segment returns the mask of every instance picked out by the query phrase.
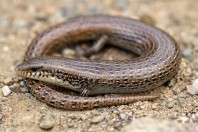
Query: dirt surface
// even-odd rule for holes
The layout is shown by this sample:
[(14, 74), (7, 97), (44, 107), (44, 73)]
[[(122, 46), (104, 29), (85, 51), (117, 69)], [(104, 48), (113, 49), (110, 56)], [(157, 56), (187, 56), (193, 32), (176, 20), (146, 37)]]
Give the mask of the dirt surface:
[[(50, 0), (25, 0), (1, 0), (0, 3), (0, 30), (0, 92), (0, 131), (43, 131), (44, 128), (48, 128), (52, 131), (119, 131), (129, 123), (144, 117), (148, 117), (190, 124), (194, 126), (198, 126), (198, 95), (188, 94), (187, 89), (198, 77), (198, 19), (198, 0), (176, 0), (164, 1), (154, 0), (150, 1), (146, 0), (66, 0), (62, 1)], [(14, 71), (16, 65), (21, 63), (29, 43), (34, 36), (45, 28), (63, 21), (71, 17), (89, 14), (107, 14), (125, 16), (142, 20), (156, 26), (165, 31), (175, 38), (181, 49), (182, 54), (182, 58), (178, 74), (166, 85), (144, 94), (154, 94), (162, 96), (153, 102), (138, 102), (133, 104), (107, 108), (102, 108), (85, 111), (69, 111), (53, 108), (39, 101), (26, 91), (28, 90), (23, 86), (23, 82), (15, 83), (15, 80), (19, 78)], [(108, 48), (96, 57), (103, 59), (111, 59), (124, 58), (130, 56), (124, 51), (112, 48)], [(2, 92), (5, 86), (12, 90), (12, 93), (6, 96)]]

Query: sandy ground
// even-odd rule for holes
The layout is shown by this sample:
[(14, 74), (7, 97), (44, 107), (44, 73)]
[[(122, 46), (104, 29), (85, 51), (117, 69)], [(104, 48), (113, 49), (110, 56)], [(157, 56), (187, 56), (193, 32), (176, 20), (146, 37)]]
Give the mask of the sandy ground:
[[(45, 118), (53, 122), (51, 131), (119, 131), (129, 123), (143, 117), (150, 117), (160, 119), (197, 125), (198, 121), (198, 95), (191, 95), (187, 93), (187, 88), (198, 76), (198, 54), (198, 22), (198, 0), (177, 0), (163, 1), (155, 0), (151, 1), (145, 0), (68, 0), (61, 1), (51, 0), (28, 0), (24, 1), (20, 0), (1, 0), (0, 5), (0, 54), (0, 131), (42, 131), (42, 122)], [(183, 55), (178, 74), (175, 78), (171, 80), (168, 86), (163, 86), (145, 94), (156, 94), (162, 96), (154, 102), (139, 102), (129, 105), (97, 109), (86, 111), (66, 111), (50, 107), (34, 98), (31, 94), (27, 93), (25, 88), (19, 87), (19, 85), (15, 84), (13, 79), (17, 79), (14, 69), (16, 65), (22, 62), (26, 50), (30, 41), (36, 34), (49, 26), (63, 21), (75, 16), (89, 14), (106, 14), (126, 16), (144, 21), (154, 25), (164, 30), (175, 38), (181, 49)], [(103, 59), (116, 59), (122, 57), (129, 56), (123, 50), (109, 48), (97, 56)], [(2, 87), (7, 86), (14, 91), (6, 97), (2, 94)]]

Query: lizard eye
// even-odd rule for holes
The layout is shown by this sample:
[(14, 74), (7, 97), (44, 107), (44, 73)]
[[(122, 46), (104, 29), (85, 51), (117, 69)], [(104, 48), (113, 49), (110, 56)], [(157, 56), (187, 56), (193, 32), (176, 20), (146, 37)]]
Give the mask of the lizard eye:
[(41, 69), (43, 68), (41, 67), (34, 67), (29, 69), (33, 72), (36, 72), (40, 70)]

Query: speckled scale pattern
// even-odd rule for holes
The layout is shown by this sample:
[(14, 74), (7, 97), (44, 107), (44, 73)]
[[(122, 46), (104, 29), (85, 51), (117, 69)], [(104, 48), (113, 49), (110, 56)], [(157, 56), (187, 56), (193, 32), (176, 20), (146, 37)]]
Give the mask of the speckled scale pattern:
[[(180, 54), (178, 46), (172, 38), (161, 30), (147, 24), (129, 18), (101, 15), (97, 15), (93, 16), (79, 17), (71, 19), (66, 22), (59, 24), (44, 31), (31, 42), (26, 54), (25, 60), (30, 60), (23, 63), (30, 66), (37, 64), (44, 67), (49, 65), (48, 69), (59, 69), (59, 71), (65, 73), (66, 78), (78, 78), (80, 83), (89, 88), (91, 94), (120, 93), (133, 93), (146, 91), (158, 87), (170, 79), (176, 74), (180, 60)], [(31, 58), (48, 55), (56, 48), (64, 44), (68, 45), (83, 41), (96, 40), (103, 35), (108, 35), (108, 43), (136, 53), (140, 55), (140, 57), (130, 60), (126, 60), (120, 61), (116, 60), (112, 61), (101, 61), (91, 60), (87, 61), (66, 59), (50, 57), (45, 58), (41, 57), (36, 59), (31, 60)], [(66, 95), (49, 88), (40, 82), (41, 83), (35, 83), (28, 88), (39, 99), (55, 107), (70, 109), (92, 109), (94, 106), (99, 107), (115, 105), (126, 104), (136, 101), (135, 97), (126, 96), (117, 98), (118, 97), (73, 97), (69, 96), (64, 102), (63, 100)], [(156, 98), (156, 96), (144, 96), (142, 97), (136, 97), (142, 100), (150, 100), (151, 97)], [(32, 80), (28, 79), (27, 83), (31, 84)], [(38, 93), (36, 89), (42, 86)], [(52, 99), (57, 103), (50, 103)], [(76, 103), (71, 103), (74, 98)], [(80, 81), (80, 79), (84, 79), (84, 81)], [(51, 91), (46, 94), (46, 91)], [(80, 91), (78, 88), (76, 91)]]
[(29, 88), (34, 95), (40, 100), (45, 102), (49, 105), (55, 107), (63, 109), (72, 110), (86, 110), (95, 108), (100, 107), (105, 107), (115, 105), (122, 105), (131, 103), (139, 101), (145, 101), (145, 99), (149, 101), (149, 100), (153, 100), (159, 97), (157, 96), (134, 96), (136, 97), (130, 96), (123, 96), (105, 97), (107, 98), (101, 97), (88, 97), (74, 96), (63, 94), (59, 92), (56, 92), (54, 95), (54, 90), (50, 88), (45, 86), (43, 83), (39, 82), (35, 82), (31, 80), (27, 79), (27, 83), (29, 86)]

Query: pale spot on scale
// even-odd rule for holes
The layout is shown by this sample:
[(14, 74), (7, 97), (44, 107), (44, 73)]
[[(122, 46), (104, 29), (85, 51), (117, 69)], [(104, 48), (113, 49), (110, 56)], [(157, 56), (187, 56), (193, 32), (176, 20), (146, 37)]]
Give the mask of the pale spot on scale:
[(64, 81), (64, 84), (67, 86), (72, 86), (68, 81)]
[(31, 75), (29, 71), (27, 74), (27, 76), (30, 76)]
[(56, 77), (50, 77), (50, 81), (51, 80), (55, 81), (56, 79)]
[(47, 72), (43, 72), (43, 75), (48, 75), (48, 73)]
[(38, 76), (41, 74), (38, 72), (37, 71), (35, 75)]
[(56, 79), (57, 82), (62, 82), (62, 80), (57, 78)]
[(36, 72), (32, 72), (32, 76), (35, 76), (36, 74)]
[(51, 76), (50, 78), (51, 80), (59, 83), (63, 81), (55, 76), (53, 77)]

